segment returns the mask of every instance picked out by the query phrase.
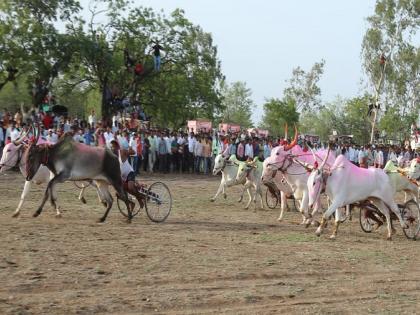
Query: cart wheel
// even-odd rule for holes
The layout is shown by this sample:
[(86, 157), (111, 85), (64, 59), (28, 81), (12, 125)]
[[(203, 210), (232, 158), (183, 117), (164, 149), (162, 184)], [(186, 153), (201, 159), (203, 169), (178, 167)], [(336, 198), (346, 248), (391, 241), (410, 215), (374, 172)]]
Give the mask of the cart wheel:
[(402, 216), (405, 222), (407, 223), (408, 227), (407, 229), (403, 229), (403, 231), (405, 235), (408, 239), (411, 239), (416, 240), (418, 233), (419, 235), (420, 225), (420, 210), (418, 205), (415, 201), (411, 200), (408, 200), (404, 205), (404, 207), (402, 211)]
[(164, 183), (160, 182), (155, 182), (149, 187), (145, 200), (145, 206), (147, 215), (151, 221), (159, 223), (165, 221), (169, 215), (171, 211), (172, 205), (172, 197), (169, 189)]
[(278, 204), (278, 196), (275, 194), (271, 193), (270, 189), (267, 189), (266, 192), (266, 202), (267, 206), (271, 209), (274, 209)]
[[(132, 211), (132, 217), (136, 216), (140, 211), (141, 209), (139, 204), (136, 198), (133, 196), (129, 194), (126, 195), (128, 195), (128, 199), (136, 205)], [(117, 199), (117, 205), (119, 210), (123, 216), (128, 217), (127, 209), (126, 205), (124, 201), (118, 198)]]
[(360, 214), (359, 219), (360, 225), (362, 230), (367, 233), (371, 233), (373, 230), (373, 226), (374, 228), (375, 221), (368, 217), (368, 212), (371, 211), (363, 207), (361, 207), (360, 210)]
[(90, 181), (75, 181), (73, 182), (75, 186), (79, 189), (81, 189), (86, 188), (90, 186), (92, 182)]

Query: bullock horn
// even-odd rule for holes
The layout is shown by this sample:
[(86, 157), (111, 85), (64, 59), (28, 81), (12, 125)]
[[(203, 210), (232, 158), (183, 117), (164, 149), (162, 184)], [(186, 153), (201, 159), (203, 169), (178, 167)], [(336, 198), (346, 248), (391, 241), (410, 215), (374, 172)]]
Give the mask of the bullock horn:
[(288, 145), (287, 144), (284, 148), (284, 151), (287, 151), (291, 149), (297, 144), (298, 132), (296, 124), (295, 125), (295, 133), (293, 141)]
[(314, 167), (311, 165), (307, 163), (299, 161), (298, 159), (294, 159), (294, 161), (303, 167), (308, 171), (311, 171), (315, 168), (317, 167)]
[(314, 160), (315, 161), (317, 161), (317, 158), (315, 153), (312, 148), (308, 146), (312, 153)]
[(326, 163), (326, 162), (328, 159), (330, 152), (331, 148), (329, 146), (326, 157), (325, 158), (320, 167), (321, 171), (322, 170)]

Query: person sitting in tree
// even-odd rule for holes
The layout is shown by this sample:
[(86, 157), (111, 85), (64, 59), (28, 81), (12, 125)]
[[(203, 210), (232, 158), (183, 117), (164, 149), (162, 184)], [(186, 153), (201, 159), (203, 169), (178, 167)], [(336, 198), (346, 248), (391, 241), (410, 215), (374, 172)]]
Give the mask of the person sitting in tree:
[(160, 51), (163, 50), (163, 47), (159, 45), (159, 41), (156, 41), (155, 45), (153, 46), (152, 46), (154, 57), (154, 69), (155, 71), (159, 71), (160, 70), (161, 60)]

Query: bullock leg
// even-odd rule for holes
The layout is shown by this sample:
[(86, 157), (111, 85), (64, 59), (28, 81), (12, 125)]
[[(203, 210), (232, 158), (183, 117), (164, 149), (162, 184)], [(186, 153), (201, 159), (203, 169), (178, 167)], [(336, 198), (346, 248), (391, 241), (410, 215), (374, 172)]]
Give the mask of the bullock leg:
[(282, 191), (280, 191), (281, 199), (281, 207), (280, 214), (277, 220), (280, 221), (283, 219), (284, 211), (287, 207), (287, 198), (286, 194)]
[(109, 192), (108, 188), (108, 184), (105, 182), (98, 182), (98, 188), (101, 192), (101, 194), (103, 197), (105, 201), (106, 205), (106, 210), (104, 214), (98, 221), (98, 222), (103, 223), (106, 219), (113, 204), (113, 200), (112, 196)]
[(396, 202), (388, 203), (387, 204), (387, 205), (395, 215), (396, 215), (400, 222), (401, 227), (404, 229), (408, 228), (408, 225), (404, 221), (401, 215), (400, 211), (395, 203)]
[(56, 190), (56, 186), (55, 185), (51, 187), (51, 192), (50, 196), (51, 200), (50, 200), (53, 207), (55, 208), (56, 212), (56, 217), (61, 217), (61, 213), (58, 206), (57, 206), (56, 202), (57, 198), (56, 199), (57, 194)]
[(29, 181), (25, 181), (24, 188), (20, 198), (20, 201), (17, 208), (13, 214), (12, 217), (18, 217), (20, 213), (21, 208), (23, 205), (24, 201), (30, 190), (31, 184), (31, 182)]
[(84, 204), (86, 204), (86, 200), (84, 196), (84, 194), (86, 187), (83, 185), (85, 184), (83, 184), (81, 189), (79, 195), (78, 199)]
[[(120, 180), (113, 182), (113, 186), (117, 193), (117, 197), (125, 202), (127, 209), (128, 217), (127, 219), (128, 223), (131, 223), (132, 217), (132, 209), (133, 209), (135, 205), (133, 202), (129, 201), (127, 193), (123, 188), (123, 184), (121, 179), (118, 179)], [(106, 218), (110, 209), (109, 207), (104, 215), (103, 220), (104, 222)]]
[(36, 217), (40, 215), (47, 200), (51, 192), (51, 188), (57, 181), (59, 182), (63, 182), (69, 177), (64, 173), (59, 173), (51, 180), (50, 181), (48, 184), (42, 201), (41, 204), (37, 210), (33, 215), (33, 217)]
[[(316, 214), (318, 212), (322, 213), (322, 211), (318, 211), (321, 209), (322, 210), (321, 198), (320, 195), (314, 204), (313, 209), (311, 216), (313, 218)], [(311, 225), (315, 226), (319, 226), (319, 222), (315, 220), (312, 219), (311, 222), (310, 221)]]
[(373, 198), (369, 200), (373, 201), (372, 202), (380, 211), (385, 217), (386, 218), (387, 226), (388, 231), (387, 240), (392, 240), (392, 236), (393, 232), (392, 224), (388, 207), (385, 204), (382, 200), (374, 198)]
[(245, 209), (248, 209), (251, 202), (253, 198), (251, 194), (251, 187), (249, 186), (245, 188), (247, 189), (246, 190), (248, 194), (249, 198), (249, 200), (246, 206), (245, 205)]
[(258, 185), (258, 193), (260, 197), (260, 201), (261, 209), (264, 209), (263, 194), (261, 185), (262, 184)]
[(243, 199), (244, 194), (246, 189), (244, 185), (242, 185), (241, 193), (239, 199), (238, 198), (238, 203), (241, 203)]
[(318, 228), (315, 233), (318, 237), (319, 236), (322, 234), (324, 228), (325, 228), (328, 218), (341, 206), (342, 206), (342, 202), (339, 200), (333, 200), (331, 204), (325, 213), (323, 214), (321, 222)]
[(214, 202), (220, 193), (223, 192), (223, 194), (225, 194), (224, 191), (224, 183), (223, 178), (215, 195), (215, 196), (210, 199), (213, 203)]
[(335, 219), (333, 232), (331, 236), (330, 235), (330, 239), (335, 239), (337, 235), (338, 229), (341, 222), (340, 219), (340, 213), (338, 208), (335, 212)]

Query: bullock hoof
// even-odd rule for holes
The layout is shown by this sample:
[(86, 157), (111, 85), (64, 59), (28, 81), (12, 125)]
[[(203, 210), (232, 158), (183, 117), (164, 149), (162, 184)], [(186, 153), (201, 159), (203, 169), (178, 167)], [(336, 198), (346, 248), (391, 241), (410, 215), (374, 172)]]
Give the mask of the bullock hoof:
[(20, 212), (15, 212), (12, 216), (13, 218), (17, 218), (20, 214)]
[(33, 217), (38, 217), (40, 215), (41, 211), (40, 210), (36, 211), (33, 215)]
[(127, 218), (127, 223), (132, 223), (132, 219), (131, 218)]
[(56, 216), (56, 218), (62, 218), (62, 214), (61, 213), (57, 213)]
[(87, 203), (85, 198), (83, 197), (79, 200), (84, 204), (86, 204)]
[(387, 241), (392, 241), (392, 236), (387, 236)]
[(280, 221), (278, 222), (282, 221), (282, 217), (278, 217), (277, 220), (278, 221)]
[[(374, 227), (373, 231), (376, 232), (382, 225), (382, 223), (378, 224), (380, 223), (378, 223), (374, 225)], [(395, 230), (393, 227), (392, 229), (395, 231)]]
[(224, 199), (228, 198), (227, 197), (227, 195), (225, 194), (223, 194)]
[(97, 220), (97, 223), (104, 223), (105, 221), (105, 219), (103, 218), (101, 218)]
[(242, 202), (242, 198), (239, 198), (237, 202), (240, 203)]
[(317, 237), (318, 236), (319, 237), (321, 235), (322, 231), (318, 228), (315, 233)]
[(333, 234), (328, 238), (332, 239), (336, 239), (336, 235), (334, 234)]
[(213, 198), (211, 198), (210, 201), (213, 202), (216, 200)]

